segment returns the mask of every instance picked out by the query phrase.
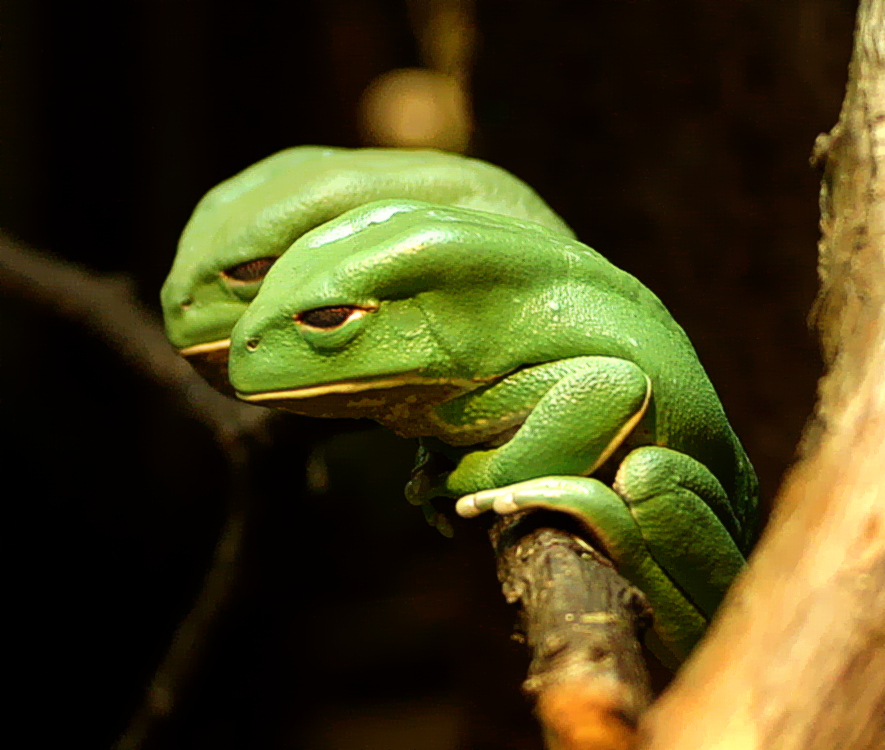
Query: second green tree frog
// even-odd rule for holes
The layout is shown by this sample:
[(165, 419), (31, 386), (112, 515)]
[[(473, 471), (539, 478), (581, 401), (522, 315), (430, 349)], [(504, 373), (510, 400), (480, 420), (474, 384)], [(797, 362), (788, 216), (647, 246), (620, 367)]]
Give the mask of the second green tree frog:
[(174, 263), (161, 294), (167, 334), (173, 345), (217, 388), (228, 391), (226, 368), (230, 331), (260, 287), (266, 273), (281, 254), (302, 234), (356, 206), (380, 199), (410, 198), (489, 211), (534, 221), (570, 236), (571, 230), (528, 185), (504, 170), (482, 161), (440, 151), (405, 149), (352, 149), (306, 146), (288, 149), (268, 157), (212, 189), (201, 199), (183, 232)]

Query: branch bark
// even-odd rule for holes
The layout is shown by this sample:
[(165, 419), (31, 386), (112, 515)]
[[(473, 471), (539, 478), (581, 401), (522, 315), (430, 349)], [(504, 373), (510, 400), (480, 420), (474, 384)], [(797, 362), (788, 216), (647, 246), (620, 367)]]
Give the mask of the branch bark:
[(885, 407), (885, 0), (860, 0), (848, 86), (838, 124), (815, 144), (814, 160), (824, 167), (819, 265), (822, 287), (814, 313), (829, 374), (820, 382), (818, 406), (803, 443), (803, 456), (783, 483), (772, 520), (751, 561), (748, 572), (730, 594), (705, 643), (643, 722), (641, 747), (654, 749), (711, 748), (785, 750), (868, 750), (885, 747)]
[(508, 603), (520, 603), (520, 629), (534, 655), (522, 690), (536, 700), (535, 712), (541, 722), (548, 750), (624, 750), (633, 746), (637, 721), (651, 700), (650, 680), (639, 641), (651, 621), (651, 611), (643, 595), (616, 572), (610, 562), (582, 539), (561, 525), (569, 520), (560, 514), (532, 512), (499, 519), (490, 533), (497, 554), (498, 576)]

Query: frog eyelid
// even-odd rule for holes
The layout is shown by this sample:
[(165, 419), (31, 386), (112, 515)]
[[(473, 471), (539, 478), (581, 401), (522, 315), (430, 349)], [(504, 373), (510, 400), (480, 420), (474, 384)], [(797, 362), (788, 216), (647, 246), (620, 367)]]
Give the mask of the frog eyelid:
[(249, 260), (221, 270), (221, 275), (227, 283), (236, 284), (251, 284), (263, 281), (264, 278), (269, 270), (278, 259), (278, 256), (267, 256)]
[(293, 318), (297, 324), (306, 328), (317, 331), (330, 331), (337, 330), (349, 323), (377, 310), (377, 307), (372, 307), (353, 305), (331, 305), (313, 308), (294, 314)]
[[(236, 285), (254, 284), (262, 281), (273, 264), (278, 260), (280, 256), (269, 255), (248, 260), (221, 270), (221, 276), (227, 283)], [(287, 246), (304, 234), (320, 226), (322, 222), (302, 228), (301, 231), (282, 245)], [(327, 218), (331, 219), (338, 218), (336, 215)]]

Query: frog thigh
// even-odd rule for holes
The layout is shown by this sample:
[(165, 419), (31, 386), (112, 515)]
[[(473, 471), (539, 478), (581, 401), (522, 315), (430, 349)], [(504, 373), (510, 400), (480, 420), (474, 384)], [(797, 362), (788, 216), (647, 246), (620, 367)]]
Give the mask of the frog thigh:
[(735, 577), (745, 567), (745, 561), (730, 532), (712, 509), (730, 508), (727, 496), (719, 482), (705, 466), (690, 456), (660, 446), (645, 446), (632, 451), (620, 465), (613, 487), (627, 505), (641, 531), (642, 536), (653, 558), (671, 576), (694, 603), (708, 618), (712, 616)]
[(651, 384), (644, 372), (633, 362), (613, 357), (587, 356), (556, 363), (567, 368), (566, 372), (542, 397), (511, 440), (498, 448), (486, 451), (475, 451), (464, 456), (446, 481), (447, 492), (455, 496), (543, 476), (563, 474), (588, 475), (607, 459), (640, 420), (647, 408), (651, 394)]
[(654, 637), (647, 639), (648, 646), (669, 666), (674, 667), (686, 657), (702, 635), (706, 626), (706, 620), (651, 555), (638, 524), (622, 498), (608, 486), (596, 479), (571, 476), (548, 476), (500, 488), (478, 492), (460, 499), (455, 506), (461, 516), (472, 517), (490, 509), (503, 514), (525, 509), (540, 508), (564, 512), (576, 518), (589, 530), (615, 564), (618, 571), (646, 595), (654, 611), (654, 633), (667, 650), (662, 652)]

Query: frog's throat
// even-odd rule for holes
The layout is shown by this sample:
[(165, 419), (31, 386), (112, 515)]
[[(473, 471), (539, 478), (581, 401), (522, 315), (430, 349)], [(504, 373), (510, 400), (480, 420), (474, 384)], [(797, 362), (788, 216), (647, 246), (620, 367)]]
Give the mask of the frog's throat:
[(426, 378), (415, 375), (406, 375), (397, 377), (372, 380), (342, 381), (316, 386), (286, 390), (264, 392), (249, 394), (237, 392), (239, 398), (246, 401), (255, 402), (296, 399), (308, 399), (335, 394), (350, 394), (376, 390), (383, 390), (406, 386), (447, 386), (466, 391), (473, 390), (484, 383), (473, 379)]
[(178, 354), (184, 357), (189, 357), (202, 355), (230, 349), (231, 342), (230, 338), (225, 339), (188, 346), (178, 350)]

